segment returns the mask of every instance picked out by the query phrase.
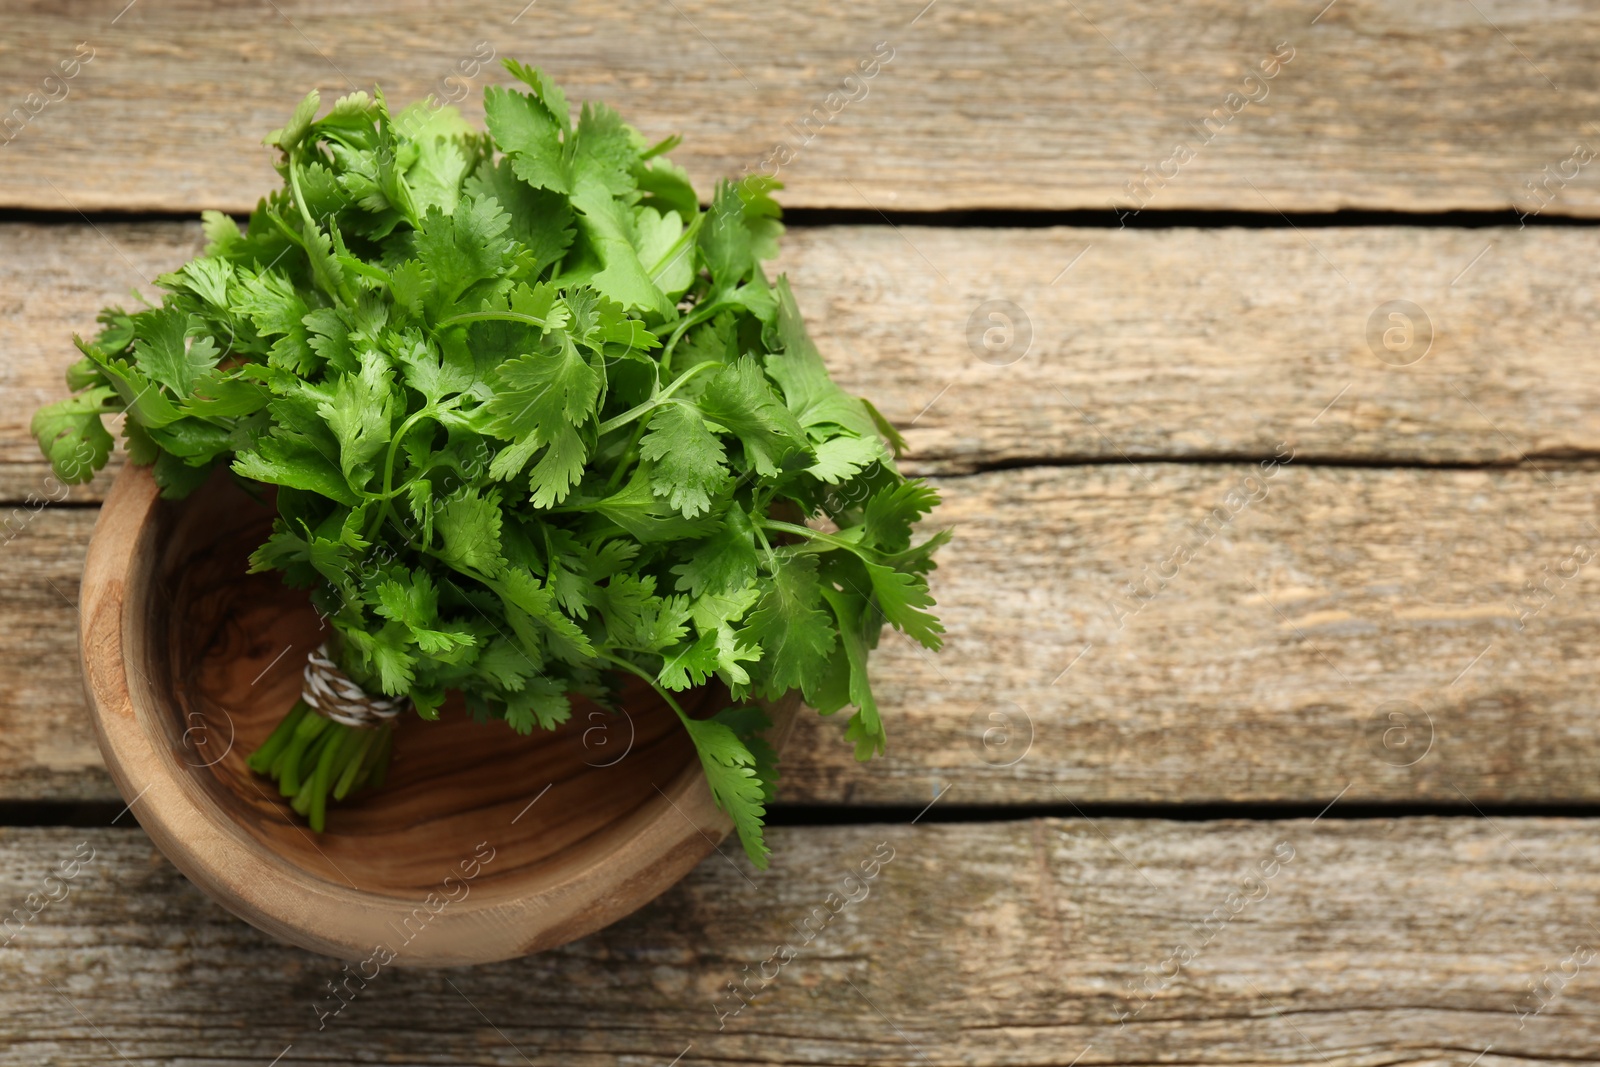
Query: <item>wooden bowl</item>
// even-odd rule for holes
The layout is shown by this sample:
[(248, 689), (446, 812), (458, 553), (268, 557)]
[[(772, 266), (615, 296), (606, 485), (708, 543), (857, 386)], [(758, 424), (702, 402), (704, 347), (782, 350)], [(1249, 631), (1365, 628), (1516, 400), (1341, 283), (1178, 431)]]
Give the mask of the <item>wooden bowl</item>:
[[(501, 724), (476, 724), (450, 703), (437, 723), (405, 715), (397, 730), (390, 776), (384, 788), (329, 807), (327, 830), (314, 835), (279, 796), (274, 783), (250, 772), (243, 763), (297, 698), (304, 657), (324, 636), (306, 595), (285, 587), (276, 573), (247, 575), (246, 555), (266, 537), (273, 513), (222, 476), (179, 504), (161, 500), (148, 469), (129, 464), (118, 475), (94, 529), (82, 584), (81, 643), (86, 687), (100, 747), (114, 780), (152, 840), (193, 882), (235, 914), (283, 941), (336, 957), (388, 965), (459, 965), (516, 957), (569, 942), (630, 913), (668, 888), (711, 852), (732, 828), (710, 795), (691, 742), (669, 708), (642, 683), (626, 697), (620, 717), (582, 701), (562, 729), (521, 738)], [(776, 748), (787, 738), (799, 702), (793, 694), (768, 707)], [(687, 694), (686, 710), (716, 711), (727, 693), (710, 687)]]

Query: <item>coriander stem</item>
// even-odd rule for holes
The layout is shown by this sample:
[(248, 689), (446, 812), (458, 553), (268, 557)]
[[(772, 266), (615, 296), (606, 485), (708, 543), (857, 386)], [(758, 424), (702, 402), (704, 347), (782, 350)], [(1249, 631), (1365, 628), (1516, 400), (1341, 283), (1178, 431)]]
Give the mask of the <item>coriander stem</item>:
[(660, 686), (655, 678), (631, 662), (596, 649), (596, 657), (632, 673), (647, 682), (651, 687), (674, 711), (683, 722), (688, 723), (690, 719), (669, 691)]
[(673, 244), (647, 272), (651, 282), (659, 285), (657, 275), (676, 260), (685, 246), (696, 238), (706, 214), (697, 212), (696, 217)]
[(707, 320), (717, 313), (738, 305), (725, 301), (717, 301), (710, 303), (698, 305), (679, 323), (662, 352), (660, 359), (663, 370), (670, 370), (672, 353), (676, 345), (687, 330)]
[(778, 570), (778, 565), (775, 552), (759, 524), (752, 526), (753, 531), (760, 542), (765, 553), (770, 571), (775, 575)]
[(547, 322), (539, 317), (517, 312), (492, 310), (458, 314), (436, 323), (435, 328), (440, 329), (463, 323), (478, 321), (507, 321), (536, 326), (543, 330), (548, 328)]
[(690, 368), (649, 399), (622, 413), (599, 424), (596, 435), (602, 436), (621, 427), (653, 410), (671, 399), (672, 395), (692, 378), (707, 368), (723, 366), (715, 361), (705, 361)]
[(862, 547), (832, 535), (803, 526), (763, 517), (757, 521), (757, 527), (797, 535), (858, 554), (864, 551)]
[(382, 507), (366, 532), (366, 539), (370, 542), (385, 520), (392, 516), (392, 481), (394, 461), (399, 447), (406, 433), (424, 416), (431, 417), (436, 416), (436, 409), (431, 405), (426, 405), (410, 416), (403, 422), (391, 441), (388, 448), (385, 463), (382, 501)]

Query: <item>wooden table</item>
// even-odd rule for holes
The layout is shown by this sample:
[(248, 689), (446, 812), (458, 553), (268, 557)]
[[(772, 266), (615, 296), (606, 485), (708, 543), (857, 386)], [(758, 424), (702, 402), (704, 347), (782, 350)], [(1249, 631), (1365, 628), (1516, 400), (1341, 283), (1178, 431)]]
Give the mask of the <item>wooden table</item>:
[[(693, 0), (384, 5), (99, 0), (13, 7), (0, 46), (6, 109), (46, 99), (0, 150), (1, 498), (8, 502), (0, 560), (0, 906), (19, 907), (68, 861), (82, 860), (67, 897), (8, 930), (0, 955), (2, 1063), (817, 1064), (1585, 1064), (1600, 1056), (1600, 726), (1596, 570), (1600, 379), (1590, 371), (1600, 278), (1596, 249), (1600, 12), (1553, 2), (1024, 3), (900, 0), (762, 6)], [(318, 1013), (339, 964), (273, 943), (204, 899), (154, 851), (104, 774), (86, 719), (74, 646), (76, 581), (106, 478), (41, 508), (46, 470), (26, 430), (34, 406), (61, 393), (71, 331), (199, 249), (198, 210), (245, 211), (275, 180), (260, 140), (313, 84), (329, 95), (380, 82), (392, 100), (420, 97), (480, 45), (548, 67), (575, 97), (604, 97), (652, 137), (683, 131), (678, 158), (699, 182), (761, 166), (781, 140), (792, 226), (782, 260), (833, 372), (891, 416), (947, 499), (936, 520), (958, 529), (934, 584), (951, 637), (937, 659), (892, 639), (874, 657), (891, 739), (886, 759), (858, 767), (832, 725), (808, 719), (786, 757), (770, 873), (715, 855), (660, 901), (600, 934), (535, 959), (456, 972), (388, 970), (319, 1030)], [(864, 896), (816, 920), (847, 871), (886, 846), (894, 853)], [(890, 50), (872, 80), (845, 78)], [(76, 53), (76, 77), (44, 81)]]

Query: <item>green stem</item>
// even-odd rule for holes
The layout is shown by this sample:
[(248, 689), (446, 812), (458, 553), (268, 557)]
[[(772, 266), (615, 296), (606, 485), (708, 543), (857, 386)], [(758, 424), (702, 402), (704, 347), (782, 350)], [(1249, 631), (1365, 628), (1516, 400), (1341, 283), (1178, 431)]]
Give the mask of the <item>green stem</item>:
[(760, 528), (788, 533), (826, 544), (860, 555), (865, 551), (861, 546), (829, 534), (806, 527), (768, 518), (761, 518), (756, 525)]
[(384, 468), (382, 507), (366, 532), (365, 539), (370, 542), (387, 517), (392, 517), (393, 488), (392, 483), (394, 461), (399, 447), (404, 437), (422, 417), (436, 418), (438, 410), (431, 405), (427, 405), (415, 412), (404, 421), (392, 439), (388, 448)]
[(705, 369), (724, 366), (714, 361), (706, 361), (691, 367), (666, 387), (634, 407), (598, 425), (597, 434), (602, 436), (623, 426), (669, 401), (677, 390)]
[(596, 657), (623, 669), (643, 679), (674, 711), (683, 722), (687, 723), (691, 721), (671, 693), (660, 685), (654, 677), (629, 661), (597, 650)]
[(361, 731), (362, 736), (359, 743), (359, 749), (348, 761), (334, 787), (333, 794), (335, 800), (343, 800), (353, 787), (359, 773), (367, 764), (368, 758), (374, 745), (378, 740), (381, 731), (391, 728), (386, 724), (376, 729)]
[(368, 785), (375, 789), (381, 788), (384, 783), (392, 754), (394, 729), (391, 725), (383, 729), (383, 733), (378, 743), (372, 765), (363, 777)]
[[(302, 191), (297, 169), (301, 154), (301, 146), (297, 145), (289, 154), (288, 170), (290, 183), (296, 204), (306, 227), (313, 232), (321, 234), (321, 229), (312, 216)], [(336, 301), (341, 301), (347, 305), (354, 303), (353, 295), (346, 291), (330, 290), (326, 294)], [(310, 249), (302, 239), (301, 245), (310, 257)], [(314, 277), (317, 272), (314, 259), (311, 266)]]
[(543, 330), (549, 328), (546, 320), (532, 315), (509, 311), (488, 310), (459, 314), (440, 321), (435, 326), (436, 330), (463, 323), (479, 321), (507, 321), (536, 326)]
[(759, 524), (753, 527), (753, 531), (760, 542), (765, 553), (770, 573), (776, 575), (779, 570), (775, 552)]
[(247, 764), (252, 771), (264, 774), (270, 769), (277, 756), (289, 742), (293, 736), (302, 717), (310, 711), (309, 706), (302, 700), (297, 700), (294, 706), (260, 748), (248, 758)]
[(657, 276), (674, 262), (683, 251), (685, 246), (696, 238), (706, 214), (697, 213), (696, 217), (674, 244), (658, 260), (656, 264), (647, 271), (651, 281), (659, 285)]
[(674, 329), (671, 337), (663, 349), (660, 362), (664, 372), (670, 370), (672, 353), (676, 345), (687, 330), (707, 320), (721, 311), (738, 306), (730, 302), (717, 301), (712, 303), (697, 305)]
[(279, 777), (280, 793), (285, 796), (293, 796), (298, 792), (300, 781), (301, 761), (308, 747), (331, 725), (331, 721), (319, 714), (303, 715), (290, 742), (278, 758), (282, 761)]

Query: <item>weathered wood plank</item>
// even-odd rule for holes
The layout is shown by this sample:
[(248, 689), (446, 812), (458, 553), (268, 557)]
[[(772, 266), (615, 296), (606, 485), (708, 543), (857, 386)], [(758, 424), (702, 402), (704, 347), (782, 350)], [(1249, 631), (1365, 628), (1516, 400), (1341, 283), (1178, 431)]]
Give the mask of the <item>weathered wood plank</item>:
[[(1600, 1052), (1592, 904), (1600, 882), (1592, 821), (1453, 819), (1183, 823), (1085, 820), (776, 830), (771, 873), (713, 857), (658, 901), (607, 930), (542, 957), (452, 972), (341, 964), (275, 944), (204, 899), (133, 830), (0, 830), (0, 898), (9, 909), (46, 889), (58, 896), (0, 950), (0, 984), (7, 996), (0, 1064), (184, 1063), (633, 1064), (1150, 1064), (1467, 1064), (1482, 1051), (1487, 1065), (1591, 1063)], [(727, 988), (749, 977), (749, 1005), (723, 1019), (738, 1003)], [(93, 854), (62, 882), (60, 865)]]
[[(778, 169), (794, 205), (857, 208), (1211, 208), (1300, 211), (1342, 208), (1531, 210), (1538, 201), (1524, 183), (1555, 174), (1549, 210), (1595, 215), (1600, 191), (1572, 157), (1600, 97), (1600, 14), (1562, 3), (1459, 5), (1344, 1), (1330, 9), (1288, 0), (1250, 6), (1168, 2), (1010, 5), (1003, 11), (903, 0), (756, 9), (726, 0), (653, 6), (562, 1), (456, 4), (443, 26), (435, 6), (416, 0), (386, 6), (382, 19), (355, 3), (250, 5), (191, 0), (173, 4), (37, 4), (10, 13), (0, 64), (7, 114), (20, 107), (0, 184), (0, 206), (53, 210), (245, 209), (276, 180), (260, 141), (313, 85), (329, 96), (380, 83), (392, 100), (409, 101), (431, 90), (457, 98), (467, 85), (439, 83), (479, 55), (515, 55), (548, 68), (578, 98), (605, 98), (654, 138), (682, 130), (687, 142), (677, 157), (701, 183), (746, 169)], [(492, 63), (472, 81), (463, 110), (477, 120), (479, 87), (509, 78)], [(69, 81), (49, 80), (59, 63), (93, 54)], [(891, 57), (870, 80), (845, 81), (877, 55)]]
[[(1589, 323), (1596, 319), (1600, 272), (1587, 230), (1348, 228), (1307, 231), (1214, 230), (1114, 231), (1087, 229), (993, 230), (825, 226), (791, 231), (779, 267), (790, 273), (819, 344), (840, 381), (873, 399), (906, 433), (914, 449), (910, 467), (926, 474), (1038, 461), (1267, 456), (1285, 439), (1310, 458), (1383, 462), (1515, 462), (1521, 457), (1600, 453), (1600, 381), (1590, 371)], [(202, 243), (197, 225), (0, 225), (0, 315), (6, 374), (0, 381), (0, 501), (43, 492), (47, 471), (26, 428), (37, 404), (64, 394), (71, 333), (93, 331), (95, 312), (195, 253)], [(1373, 311), (1394, 299), (1408, 299), (1423, 309), (1434, 338), (1426, 355), (1409, 367), (1384, 363), (1367, 341)], [(999, 354), (984, 347), (983, 330), (1003, 327), (978, 309), (989, 300), (1010, 301), (1025, 317), (1029, 341)], [(99, 499), (104, 481), (78, 492), (78, 499)]]
[[(1309, 467), (1291, 461), (1266, 479), (1255, 465), (1152, 464), (1020, 469), (938, 480), (947, 501), (932, 522), (957, 528), (933, 584), (950, 637), (937, 658), (893, 634), (874, 655), (873, 670), (891, 741), (886, 758), (859, 766), (831, 723), (805, 715), (785, 759), (781, 796), (788, 801), (922, 804), (948, 785), (957, 803), (1015, 803), (1328, 799), (1348, 787), (1350, 800), (1594, 800), (1600, 797), (1600, 720), (1593, 694), (1600, 689), (1600, 602), (1593, 583), (1600, 533), (1592, 516), (1596, 475), (1586, 470), (1459, 471)], [(46, 509), (5, 548), (0, 592), (0, 797), (110, 798), (80, 698), (74, 640), (76, 581), (93, 509)], [(1545, 594), (1524, 598), (1526, 583), (1548, 583)]]

